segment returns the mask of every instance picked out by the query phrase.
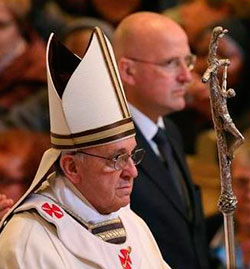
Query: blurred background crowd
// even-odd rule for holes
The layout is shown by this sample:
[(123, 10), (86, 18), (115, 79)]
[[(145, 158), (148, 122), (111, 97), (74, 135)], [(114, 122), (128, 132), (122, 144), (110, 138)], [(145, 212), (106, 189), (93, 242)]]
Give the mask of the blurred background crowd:
[[(43, 151), (49, 147), (49, 125), (46, 74), (45, 51), (46, 42), (51, 32), (55, 32), (58, 38), (77, 55), (82, 57), (92, 30), (94, 26), (100, 26), (112, 43), (112, 35), (115, 28), (123, 18), (132, 13), (139, 11), (153, 11), (168, 16), (178, 22), (185, 30), (189, 38), (192, 51), (198, 58), (193, 73), (193, 79), (189, 86), (186, 98), (187, 104), (186, 109), (170, 116), (180, 128), (188, 161), (195, 183), (201, 186), (205, 214), (209, 219), (210, 226), (216, 223), (217, 211), (217, 202), (220, 192), (219, 171), (218, 167), (216, 141), (211, 121), (208, 85), (201, 84), (201, 77), (207, 67), (207, 57), (211, 31), (215, 25), (221, 25), (230, 32), (221, 40), (218, 52), (218, 57), (230, 59), (231, 63), (228, 69), (228, 88), (232, 87), (236, 92), (236, 97), (228, 100), (229, 111), (238, 129), (246, 135), (246, 148), (245, 153), (240, 155), (242, 162), (238, 161), (237, 152), (233, 172), (236, 192), (239, 202), (239, 208), (237, 212), (237, 238), (244, 246), (244, 258), (250, 260), (250, 221), (248, 221), (250, 210), (250, 142), (249, 130), (250, 120), (250, 65), (249, 45), (250, 17), (250, 0), (121, 0), (0, 0), (0, 181), (0, 201), (6, 196), (16, 201), (28, 186), (33, 178)], [(219, 241), (211, 240), (218, 257), (221, 250), (218, 246)]]

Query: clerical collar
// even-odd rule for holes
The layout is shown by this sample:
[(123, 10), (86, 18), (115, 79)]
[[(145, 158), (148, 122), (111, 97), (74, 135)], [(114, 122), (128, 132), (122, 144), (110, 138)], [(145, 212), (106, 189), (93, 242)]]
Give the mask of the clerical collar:
[(118, 218), (119, 214), (119, 210), (116, 212), (112, 212), (111, 214), (105, 215), (100, 214), (87, 200), (76, 188), (66, 177), (61, 176), (56, 178), (56, 180), (53, 176), (48, 179), (49, 187), (42, 192), (50, 196), (51, 195), (54, 199), (58, 201), (67, 208), (68, 208), (77, 215), (81, 217), (86, 222), (94, 224)]

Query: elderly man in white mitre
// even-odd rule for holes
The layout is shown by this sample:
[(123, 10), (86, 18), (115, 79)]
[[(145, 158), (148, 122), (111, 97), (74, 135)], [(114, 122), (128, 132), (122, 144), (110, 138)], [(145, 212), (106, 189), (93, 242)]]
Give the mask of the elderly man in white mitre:
[[(48, 83), (52, 148), (45, 152), (33, 183), (24, 195), (3, 219), (1, 224), (0, 245), (0, 269), (35, 268), (45, 269), (66, 268), (101, 268), (111, 269), (118, 268), (151, 269), (170, 268), (163, 260), (157, 245), (145, 222), (129, 209), (130, 196), (133, 186), (133, 181), (137, 174), (136, 165), (142, 160), (144, 151), (136, 147), (134, 126), (128, 108), (110, 43), (99, 29), (95, 27), (88, 48), (82, 60), (68, 50), (52, 35), (48, 43), (47, 58)], [(55, 171), (45, 179), (46, 174), (54, 163)]]

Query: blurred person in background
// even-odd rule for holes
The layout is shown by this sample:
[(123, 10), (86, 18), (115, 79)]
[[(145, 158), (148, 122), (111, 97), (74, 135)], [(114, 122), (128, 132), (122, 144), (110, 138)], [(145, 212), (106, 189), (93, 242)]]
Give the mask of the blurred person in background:
[(24, 0), (16, 1), (14, 0), (0, 0), (0, 116), (12, 109), (16, 105), (21, 103), (29, 96), (33, 94), (46, 85), (45, 52), (45, 46), (38, 34), (31, 29), (26, 20), (30, 7), (30, 0)]
[(120, 0), (92, 0), (91, 3), (92, 1), (93, 8), (100, 18), (101, 18), (107, 21), (115, 26), (118, 25), (121, 20), (130, 14), (142, 9), (143, 8), (142, 4), (143, 0), (126, 0), (128, 1)]
[(182, 1), (182, 3), (173, 8), (162, 11), (162, 15), (163, 14), (173, 19), (181, 25), (185, 30), (188, 36), (191, 47), (195, 46), (195, 40), (197, 35), (201, 30), (210, 25), (214, 22), (232, 16), (233, 12), (232, 6), (228, 0), (192, 0), (190, 1)]
[[(46, 42), (51, 32), (53, 32), (58, 33), (65, 24), (64, 20), (58, 15), (53, 12), (48, 11), (46, 7), (50, 2), (52, 3), (55, 1), (45, 0), (31, 0), (32, 5), (30, 11), (28, 15), (29, 22), (39, 35)], [(63, 3), (66, 1), (62, 0), (64, 1), (59, 1)]]
[(1, 132), (0, 133), (0, 219), (19, 198), (23, 195), (30, 185), (34, 177), (44, 151), (49, 148), (49, 136), (45, 134), (26, 130), (16, 129), (11, 129)]
[(32, 8), (30, 16), (29, 16), (33, 24), (39, 33), (40, 33), (46, 41), (51, 31), (56, 32), (60, 31), (60, 29), (76, 19), (81, 19), (85, 17), (91, 17), (97, 19), (103, 20), (115, 26), (125, 17), (130, 14), (139, 11), (139, 10), (159, 12), (168, 7), (177, 5), (181, 0), (153, 0), (155, 1), (147, 0), (92, 0), (46, 0), (48, 1), (40, 0), (33, 0)]
[(63, 1), (59, 0), (50, 0), (46, 1), (37, 0), (33, 0), (34, 2), (30, 18), (35, 24), (35, 26), (44, 38), (46, 39), (51, 31), (59, 32), (62, 27), (66, 26), (70, 23), (77, 19), (84, 19), (84, 17), (90, 17), (102, 20), (113, 25), (114, 26), (118, 24), (122, 18), (140, 9), (149, 8), (156, 6), (151, 3), (146, 1), (145, 6), (143, 0), (129, 0), (125, 1), (121, 0), (66, 0)]

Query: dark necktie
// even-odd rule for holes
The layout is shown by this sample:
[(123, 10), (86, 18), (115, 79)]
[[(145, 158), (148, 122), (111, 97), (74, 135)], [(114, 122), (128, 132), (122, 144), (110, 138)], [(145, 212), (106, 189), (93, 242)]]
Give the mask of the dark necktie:
[(153, 139), (153, 140), (157, 145), (159, 151), (164, 162), (167, 167), (172, 178), (174, 184), (177, 190), (182, 198), (184, 205), (186, 208), (188, 212), (187, 212), (190, 217), (190, 200), (187, 187), (184, 179), (183, 174), (175, 157), (174, 154), (172, 147), (163, 129), (159, 128), (156, 134)]

